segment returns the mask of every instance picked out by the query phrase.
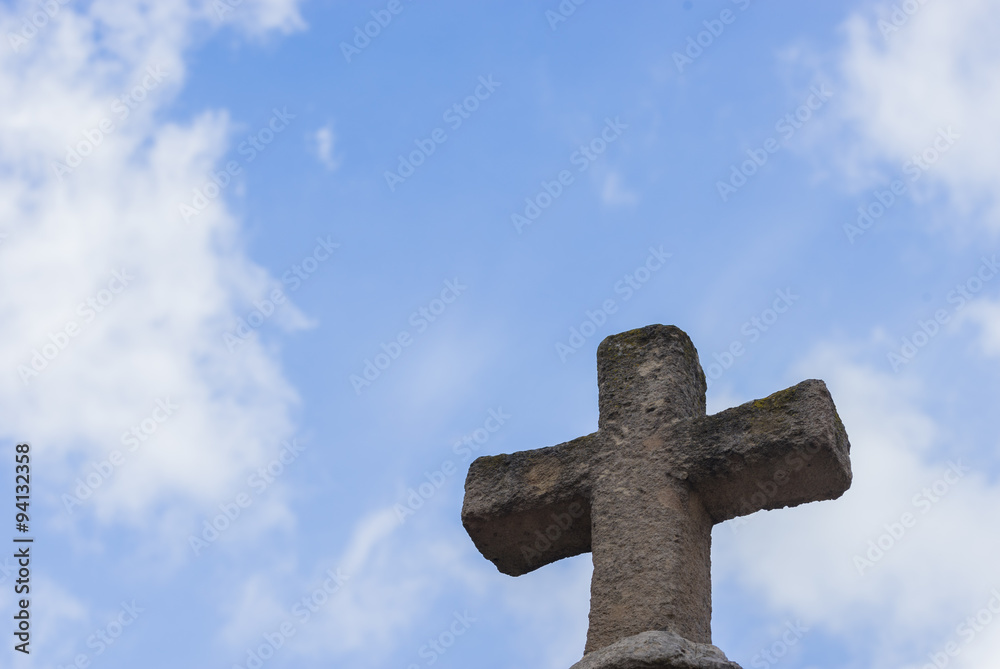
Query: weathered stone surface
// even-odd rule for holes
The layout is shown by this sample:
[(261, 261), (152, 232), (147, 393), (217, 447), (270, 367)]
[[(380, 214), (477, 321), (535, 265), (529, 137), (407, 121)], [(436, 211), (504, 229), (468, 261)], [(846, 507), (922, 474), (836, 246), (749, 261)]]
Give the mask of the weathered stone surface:
[(518, 576), (562, 558), (591, 551), (590, 487), (591, 464), (597, 453), (596, 433), (556, 446), (506, 455), (480, 457), (472, 463), (466, 483), (466, 494), (462, 513), (465, 526), (479, 549), (502, 573)]
[(579, 662), (573, 665), (570, 669), (742, 669), (738, 664), (728, 661), (723, 652), (713, 645), (699, 644), (687, 640), (674, 633), (666, 631), (648, 631), (622, 640), (587, 655)]
[(739, 515), (839, 497), (850, 485), (849, 441), (824, 382), (812, 379), (775, 394), (711, 416), (705, 416), (705, 379), (694, 345), (677, 327), (655, 325), (607, 337), (598, 348), (599, 431), (554, 447), (477, 459), (470, 467), (461, 519), (478, 549), (504, 573), (518, 576), (561, 558), (592, 551), (594, 565), (587, 653), (647, 631), (669, 631), (696, 643), (711, 644), (711, 598), (710, 561), (712, 525)]

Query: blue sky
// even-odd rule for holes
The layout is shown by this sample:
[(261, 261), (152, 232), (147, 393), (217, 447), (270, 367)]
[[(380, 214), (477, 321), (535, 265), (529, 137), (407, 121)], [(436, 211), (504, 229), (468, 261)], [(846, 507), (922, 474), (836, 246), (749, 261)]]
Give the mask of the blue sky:
[[(676, 324), (690, 335), (710, 376), (709, 411), (718, 411), (814, 377), (827, 382), (851, 438), (855, 485), (840, 500), (763, 513), (715, 527), (713, 548), (714, 642), (744, 667), (921, 669), (936, 658), (957, 669), (993, 667), (1000, 652), (994, 509), (1000, 508), (995, 399), (1000, 393), (1000, 212), (996, 198), (1000, 55), (994, 39), (1000, 8), (986, 0), (800, 3), (717, 0), (713, 2), (302, 2), (294, 0), (0, 2), (0, 216), (0, 428), (5, 442), (32, 445), (33, 629), (31, 658), (4, 649), (0, 667), (99, 667), (568, 667), (581, 657), (587, 625), (591, 561), (585, 554), (512, 579), (479, 556), (460, 523), (463, 482), (471, 457), (552, 445), (591, 432), (597, 425), (596, 347), (606, 335), (653, 323)], [(0, 575), (2, 610), (15, 610), (10, 562)], [(0, 468), (13, 481), (13, 448)]]

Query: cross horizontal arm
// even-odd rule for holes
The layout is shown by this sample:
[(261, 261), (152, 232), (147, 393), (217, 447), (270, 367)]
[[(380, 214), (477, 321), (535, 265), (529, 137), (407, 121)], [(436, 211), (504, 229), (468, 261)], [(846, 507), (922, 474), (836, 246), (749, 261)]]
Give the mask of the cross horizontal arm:
[(514, 576), (523, 574), (560, 559), (591, 551), (590, 463), (595, 459), (598, 445), (597, 432), (559, 445), (537, 450), (477, 458), (471, 465), (466, 481), (462, 517), (463, 524), (480, 552), (503, 573)]
[(716, 523), (758, 511), (838, 498), (849, 488), (852, 478), (849, 456), (850, 446), (846, 432), (824, 381), (808, 380), (763, 399), (755, 400), (722, 412), (692, 421), (681, 429), (687, 433), (682, 439), (680, 470), (698, 492), (708, 513)]

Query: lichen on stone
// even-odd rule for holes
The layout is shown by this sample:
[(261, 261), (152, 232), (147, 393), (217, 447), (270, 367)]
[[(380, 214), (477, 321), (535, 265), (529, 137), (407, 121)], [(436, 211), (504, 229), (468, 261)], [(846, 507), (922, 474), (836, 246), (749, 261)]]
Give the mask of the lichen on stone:
[(769, 411), (783, 410), (789, 405), (795, 401), (798, 389), (798, 386), (793, 386), (776, 392), (764, 398), (753, 401), (753, 406), (758, 409)]
[(756, 433), (768, 433), (780, 430), (785, 426), (791, 414), (795, 412), (794, 405), (799, 398), (799, 386), (795, 386), (776, 392), (762, 399), (754, 400), (751, 404), (755, 411), (751, 412), (750, 419), (750, 429)]
[(508, 456), (504, 454), (492, 455), (480, 456), (474, 461), (473, 465), (482, 470), (491, 472), (495, 472), (501, 469), (506, 463)]

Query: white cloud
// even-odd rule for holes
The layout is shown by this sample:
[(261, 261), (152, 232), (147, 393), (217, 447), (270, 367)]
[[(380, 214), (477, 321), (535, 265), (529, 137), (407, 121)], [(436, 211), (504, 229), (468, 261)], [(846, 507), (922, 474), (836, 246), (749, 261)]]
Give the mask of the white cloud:
[[(293, 430), (288, 410), (298, 400), (275, 358), (254, 337), (231, 355), (221, 337), (273, 281), (244, 255), (238, 226), (220, 197), (185, 225), (177, 205), (190, 200), (226, 151), (231, 122), (226, 113), (208, 111), (189, 121), (166, 123), (158, 121), (186, 76), (182, 58), (193, 34), (213, 10), (213, 3), (108, 0), (67, 6), (17, 50), (0, 48), (0, 228), (7, 236), (0, 248), (0, 284), (11, 288), (0, 293), (0, 419), (8, 436), (33, 441), (40, 456), (52, 461), (53, 486), (71, 493), (75, 478), (93, 471), (88, 463), (106, 460), (113, 449), (122, 449), (126, 461), (76, 513), (94, 513), (103, 522), (121, 521), (156, 529), (149, 515), (169, 499), (172, 515), (185, 508), (190, 517), (233, 487)], [(301, 27), (295, 1), (248, 0), (234, 10), (233, 19), (250, 34)], [(121, 442), (122, 434), (151, 415), (158, 399), (168, 398), (180, 408), (134, 453)], [(34, 4), (0, 10), (0, 34), (21, 29), (20, 19)], [(294, 327), (303, 321), (291, 305), (286, 318), (274, 320)], [(70, 147), (81, 157), (57, 172), (52, 165), (65, 162)], [(82, 468), (68, 466), (82, 458)]]
[(235, 24), (243, 32), (257, 38), (262, 38), (273, 32), (279, 32), (285, 34), (304, 29), (306, 25), (298, 11), (299, 0), (206, 0), (201, 3), (201, 14), (216, 24)]
[(980, 298), (970, 303), (962, 313), (955, 327), (966, 322), (970, 322), (978, 326), (979, 330), (977, 340), (981, 351), (985, 356), (994, 357), (1000, 357), (1000, 300), (991, 300), (987, 298)]
[[(849, 145), (848, 173), (871, 174), (863, 165), (887, 161), (895, 168), (925, 150), (933, 157), (932, 147), (939, 129), (951, 126), (961, 137), (926, 173), (930, 178), (917, 183), (919, 197), (931, 182), (946, 185), (952, 202), (967, 214), (982, 206), (988, 207), (987, 224), (994, 230), (1000, 230), (1000, 211), (995, 186), (1000, 169), (1000, 156), (994, 149), (1000, 142), (1000, 129), (995, 120), (1000, 113), (1000, 51), (995, 34), (1000, 15), (1000, 5), (989, 0), (955, 0), (948, 2), (920, 2), (914, 15), (893, 13), (902, 3), (884, 3), (851, 17), (845, 24), (847, 44), (840, 58), (844, 92), (840, 97), (847, 119), (857, 131), (857, 140)], [(951, 217), (954, 226), (967, 217)]]
[(315, 142), (315, 149), (317, 156), (320, 161), (327, 169), (332, 171), (338, 169), (340, 165), (340, 158), (334, 155), (334, 150), (337, 137), (333, 132), (332, 123), (318, 129), (313, 135), (313, 139)]
[[(246, 646), (259, 643), (260, 635), (278, 629), (283, 621), (295, 625), (295, 633), (284, 652), (322, 660), (362, 653), (367, 662), (393, 653), (415, 625), (420, 625), (450, 582), (458, 581), (466, 595), (481, 596), (483, 566), (463, 531), (455, 528), (449, 513), (446, 522), (428, 512), (411, 519), (402, 529), (393, 508), (385, 508), (363, 516), (356, 524), (340, 556), (329, 563), (318, 565), (312, 577), (303, 579), (291, 573), (292, 564), (250, 576), (241, 588), (242, 599), (230, 607), (231, 618), (222, 635), (235, 654), (243, 654)], [(322, 585), (327, 570), (340, 571), (349, 580), (305, 621), (295, 617), (294, 604)], [(279, 588), (274, 585), (277, 578), (286, 582)]]
[[(796, 370), (796, 378), (825, 378), (851, 438), (854, 483), (842, 499), (754, 515), (733, 534), (727, 526), (716, 529), (716, 574), (730, 577), (773, 608), (808, 621), (845, 640), (870, 638), (866, 631), (878, 628), (869, 667), (898, 666), (898, 656), (917, 661), (912, 655), (915, 639), (946, 642), (961, 621), (984, 606), (999, 583), (994, 557), (1000, 550), (1000, 537), (981, 528), (992, 526), (993, 510), (1000, 507), (1000, 489), (970, 460), (961, 463), (972, 469), (950, 484), (940, 497), (934, 494), (934, 485), (945, 478), (951, 462), (956, 462), (935, 423), (918, 407), (923, 396), (910, 377), (905, 379), (856, 364), (845, 350), (823, 346)], [(953, 666), (965, 669), (979, 666), (971, 659), (984, 648), (1000, 644), (1000, 624), (983, 631)], [(881, 542), (887, 550), (859, 573), (856, 557), (869, 559), (870, 541)], [(903, 513), (913, 514), (916, 524), (899, 534)], [(897, 538), (883, 536), (895, 531)]]
[[(50, 606), (37, 608), (34, 613), (32, 642), (59, 656), (67, 658), (72, 657), (77, 640), (61, 633), (64, 623), (79, 623), (83, 620), (96, 625), (101, 623), (96, 612), (88, 610), (86, 605), (45, 575), (34, 578), (33, 588), (38, 599), (46, 602)], [(10, 610), (17, 606), (11, 593), (11, 600), (3, 602), (5, 609)], [(13, 594), (13, 588), (6, 582), (4, 589)]]

